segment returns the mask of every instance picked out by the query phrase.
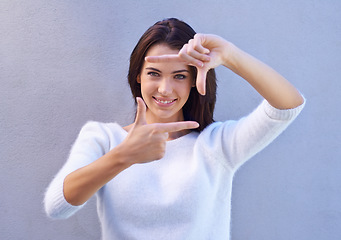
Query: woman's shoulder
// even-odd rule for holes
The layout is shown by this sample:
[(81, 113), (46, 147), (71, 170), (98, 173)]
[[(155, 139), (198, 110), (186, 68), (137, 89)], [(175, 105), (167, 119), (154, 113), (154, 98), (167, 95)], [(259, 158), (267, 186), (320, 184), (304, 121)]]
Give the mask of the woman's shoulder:
[(238, 121), (234, 120), (227, 120), (225, 121), (216, 121), (208, 125), (200, 134), (212, 134), (219, 130), (220, 129), (231, 126)]
[(237, 121), (233, 120), (228, 120), (224, 121), (216, 121), (210, 124), (204, 129), (200, 133), (198, 137), (198, 139), (201, 139), (206, 141), (207, 142), (211, 142), (215, 139), (220, 137), (222, 133), (227, 131), (225, 130), (232, 129), (236, 125)]
[(237, 120), (228, 120), (221, 122), (220, 121), (214, 122), (207, 126), (202, 132), (205, 135), (211, 135), (220, 131), (224, 129), (224, 131), (233, 129), (241, 125), (246, 126), (255, 126), (269, 122), (274, 123), (272, 122), (277, 122), (280, 124), (288, 124), (292, 122), (299, 114), (305, 106), (305, 98), (303, 103), (295, 108), (291, 109), (278, 109), (272, 106), (264, 99), (253, 111)]
[(127, 131), (121, 125), (116, 122), (107, 122), (91, 121), (87, 121), (83, 126), (80, 132), (80, 134), (93, 134), (98, 135), (96, 134), (114, 135), (112, 134), (119, 135), (123, 135), (127, 134)]

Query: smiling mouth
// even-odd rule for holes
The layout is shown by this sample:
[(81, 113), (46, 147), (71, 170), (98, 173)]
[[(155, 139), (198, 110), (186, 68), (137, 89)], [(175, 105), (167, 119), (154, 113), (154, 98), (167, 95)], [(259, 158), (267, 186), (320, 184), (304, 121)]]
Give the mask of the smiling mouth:
[(174, 102), (178, 99), (168, 100), (162, 100), (155, 97), (153, 97), (153, 99), (162, 104), (169, 104)]

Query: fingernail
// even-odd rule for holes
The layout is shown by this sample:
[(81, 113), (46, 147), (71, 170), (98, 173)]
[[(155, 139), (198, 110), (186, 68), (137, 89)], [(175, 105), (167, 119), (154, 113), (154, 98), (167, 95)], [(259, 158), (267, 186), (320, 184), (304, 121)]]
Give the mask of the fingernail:
[(206, 48), (204, 48), (204, 54), (209, 54), (210, 52), (210, 50)]

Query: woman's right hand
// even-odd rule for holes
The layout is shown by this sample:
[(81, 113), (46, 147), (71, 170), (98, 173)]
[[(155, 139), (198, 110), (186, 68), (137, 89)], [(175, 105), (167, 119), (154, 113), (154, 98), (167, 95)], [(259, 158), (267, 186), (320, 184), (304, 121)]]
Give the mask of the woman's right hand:
[(118, 174), (132, 165), (138, 163), (146, 163), (160, 159), (164, 156), (166, 143), (169, 132), (174, 132), (199, 127), (198, 123), (189, 121), (185, 122), (159, 123), (147, 124), (146, 119), (146, 106), (144, 102), (141, 98), (137, 98), (137, 113), (135, 121), (124, 141), (107, 153), (92, 163), (67, 175), (64, 181), (64, 195), (66, 200), (73, 205), (80, 205), (84, 203), (104, 185)]
[(121, 144), (117, 146), (120, 150), (125, 156), (125, 160), (128, 165), (138, 163), (145, 163), (161, 159), (165, 155), (166, 142), (168, 138), (170, 132), (175, 132), (190, 129), (196, 128), (200, 125), (196, 122), (190, 121), (175, 122), (167, 123), (157, 123), (147, 124), (146, 117), (146, 106), (143, 100), (138, 97), (137, 100), (137, 112), (135, 121), (128, 134), (125, 140)]

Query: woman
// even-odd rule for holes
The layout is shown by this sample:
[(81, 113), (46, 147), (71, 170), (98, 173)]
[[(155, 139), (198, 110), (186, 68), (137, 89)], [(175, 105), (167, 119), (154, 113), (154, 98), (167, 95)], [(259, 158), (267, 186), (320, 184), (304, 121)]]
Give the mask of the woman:
[[(137, 103), (137, 111), (134, 123), (123, 128), (115, 123), (88, 122), (82, 129), (72, 149), (68, 160), (51, 183), (45, 195), (45, 208), (48, 215), (57, 218), (67, 218), (81, 208), (92, 195), (96, 194), (103, 239), (229, 239), (230, 207), (233, 174), (243, 163), (265, 147), (285, 129), (296, 117), (304, 106), (304, 98), (287, 80), (263, 63), (244, 52), (231, 43), (215, 35), (195, 34), (194, 30), (185, 23), (174, 18), (157, 22), (144, 33), (131, 55), (128, 79), (133, 95)], [(214, 68), (223, 65), (242, 77), (254, 87), (265, 99), (250, 115), (238, 121), (213, 122), (213, 113), (216, 97), (216, 82)]]

